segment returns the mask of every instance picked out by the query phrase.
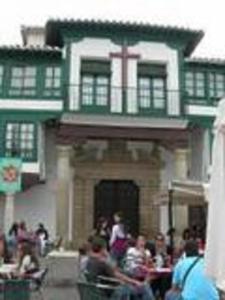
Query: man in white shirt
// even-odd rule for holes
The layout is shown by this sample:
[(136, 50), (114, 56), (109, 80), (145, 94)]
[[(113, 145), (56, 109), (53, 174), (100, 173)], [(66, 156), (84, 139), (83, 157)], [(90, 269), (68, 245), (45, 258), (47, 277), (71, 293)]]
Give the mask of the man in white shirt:
[(146, 240), (144, 236), (140, 235), (137, 239), (135, 247), (131, 247), (127, 250), (124, 269), (128, 274), (131, 274), (138, 277), (142, 275), (143, 277), (146, 272), (146, 268), (149, 264), (151, 260), (151, 255), (150, 251), (145, 248), (146, 242)]

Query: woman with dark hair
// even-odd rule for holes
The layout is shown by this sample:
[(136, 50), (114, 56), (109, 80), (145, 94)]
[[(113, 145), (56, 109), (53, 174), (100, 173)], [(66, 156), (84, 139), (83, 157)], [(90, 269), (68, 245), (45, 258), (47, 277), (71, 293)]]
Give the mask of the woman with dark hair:
[(12, 236), (17, 237), (18, 235), (19, 226), (18, 223), (14, 222), (16, 223), (13, 223), (10, 229), (8, 234), (10, 235), (8, 236)]
[(105, 240), (107, 247), (109, 246), (110, 232), (109, 223), (108, 225), (108, 220), (106, 218), (102, 217), (98, 220), (96, 228), (95, 235), (103, 239), (104, 240)]
[(125, 226), (123, 222), (122, 214), (119, 212), (114, 214), (114, 222), (115, 222), (112, 228), (112, 231), (109, 244), (110, 244), (112, 258), (119, 264), (124, 257), (125, 254), (127, 249), (127, 237), (125, 229)]
[(17, 238), (19, 242), (20, 242), (24, 241), (28, 239), (28, 234), (26, 225), (25, 221), (22, 221), (18, 226), (18, 234)]
[(8, 250), (6, 239), (4, 235), (1, 235), (0, 238), (0, 257), (1, 263), (3, 263), (7, 264), (11, 263), (11, 257)]
[(39, 262), (37, 257), (35, 254), (34, 249), (32, 244), (28, 242), (23, 242), (18, 244), (18, 257), (19, 261), (18, 264), (18, 268), (19, 276), (22, 277), (28, 277), (39, 270)]
[(18, 236), (19, 224), (15, 222), (16, 223), (13, 223), (9, 231), (7, 240), (8, 242), (9, 252), (12, 254), (13, 258), (16, 254), (17, 248)]

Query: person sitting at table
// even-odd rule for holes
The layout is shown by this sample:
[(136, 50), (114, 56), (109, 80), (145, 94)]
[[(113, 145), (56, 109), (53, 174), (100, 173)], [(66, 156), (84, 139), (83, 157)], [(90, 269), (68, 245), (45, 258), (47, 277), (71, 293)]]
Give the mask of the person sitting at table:
[(79, 246), (78, 253), (79, 253), (78, 260), (78, 265), (80, 273), (82, 273), (82, 275), (85, 271), (87, 266), (87, 264), (89, 257), (88, 255), (90, 251), (90, 248), (89, 243), (87, 243), (83, 244), (80, 248)]
[[(171, 255), (171, 249), (167, 244), (166, 246), (166, 241), (164, 236), (162, 233), (158, 233), (155, 238), (155, 242), (154, 243), (151, 247), (150, 249), (154, 264), (156, 270), (161, 268), (170, 267)], [(169, 273), (166, 275), (160, 276), (160, 275), (155, 278), (152, 281), (152, 288), (155, 295), (159, 295), (163, 299), (167, 290), (170, 288), (171, 284), (171, 274)]]
[(118, 283), (121, 283), (115, 290), (112, 296), (112, 299), (126, 299), (132, 296), (138, 296), (138, 299), (147, 300), (153, 300), (154, 298), (151, 289), (149, 285), (139, 281), (126, 275), (119, 271), (119, 269), (114, 265), (110, 264), (108, 259), (109, 255), (107, 251), (105, 241), (100, 238), (93, 238), (91, 248), (89, 259), (87, 263), (86, 271), (89, 275), (93, 282), (98, 282), (100, 277), (104, 277), (104, 283), (108, 277), (110, 283), (112, 278), (117, 279)]
[(8, 264), (12, 262), (12, 257), (9, 252), (8, 249), (7, 243), (6, 240), (5, 235), (2, 234), (0, 237), (0, 260), (1, 264)]
[(34, 252), (33, 246), (28, 242), (20, 242), (18, 246), (18, 260), (19, 258), (18, 265), (18, 276), (21, 277), (28, 278), (33, 276), (31, 275), (39, 271), (39, 262), (37, 257)]
[(146, 243), (146, 239), (143, 235), (139, 235), (136, 241), (136, 242), (135, 246), (131, 247), (128, 248), (125, 258), (124, 271), (131, 276), (136, 277), (134, 278), (144, 279), (148, 274), (148, 268), (152, 262), (151, 258), (151, 254), (149, 250), (145, 248)]
[(172, 287), (170, 291), (166, 295), (165, 300), (177, 300), (182, 298), (184, 300), (196, 299), (197, 300), (219, 300), (218, 292), (215, 285), (212, 280), (207, 277), (205, 273), (204, 266), (204, 260), (202, 256), (199, 256), (198, 247), (198, 243), (193, 240), (188, 240), (184, 246), (185, 256), (180, 259), (174, 269), (172, 283)]

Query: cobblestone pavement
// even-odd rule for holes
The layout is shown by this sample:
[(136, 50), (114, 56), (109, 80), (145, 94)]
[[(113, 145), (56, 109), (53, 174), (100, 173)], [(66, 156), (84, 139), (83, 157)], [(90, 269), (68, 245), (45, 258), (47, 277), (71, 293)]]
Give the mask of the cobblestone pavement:
[(79, 298), (76, 290), (74, 287), (70, 287), (62, 286), (61, 287), (57, 286), (52, 287), (54, 286), (48, 287), (47, 285), (44, 290), (44, 299), (47, 300), (79, 300)]
[[(44, 287), (44, 300), (79, 300), (79, 297), (76, 288), (75, 284), (78, 276), (77, 260), (65, 259), (67, 260), (60, 260), (52, 260), (51, 261), (45, 260), (42, 263), (43, 267), (48, 267), (49, 270)], [(30, 299), (39, 299), (35, 295)]]

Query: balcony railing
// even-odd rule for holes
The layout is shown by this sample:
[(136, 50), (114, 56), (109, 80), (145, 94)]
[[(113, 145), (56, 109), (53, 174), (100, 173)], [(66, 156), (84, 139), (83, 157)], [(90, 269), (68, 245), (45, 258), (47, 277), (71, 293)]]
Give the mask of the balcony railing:
[(63, 95), (62, 88), (41, 88), (41, 87), (37, 85), (37, 86), (30, 88), (26, 87), (22, 87), (14, 88), (7, 86), (3, 88), (0, 88), (0, 99), (40, 99), (46, 100), (50, 99), (59, 100), (57, 99), (62, 99)]
[(181, 104), (180, 91), (174, 90), (168, 90), (157, 88), (151, 90), (146, 88), (135, 88), (131, 87), (125, 88), (120, 87), (98, 86), (92, 86), (70, 85), (68, 89), (68, 94), (67, 98), (69, 110), (80, 113), (107, 114), (131, 115), (138, 116), (172, 117), (181, 117), (183, 113), (183, 108)]

